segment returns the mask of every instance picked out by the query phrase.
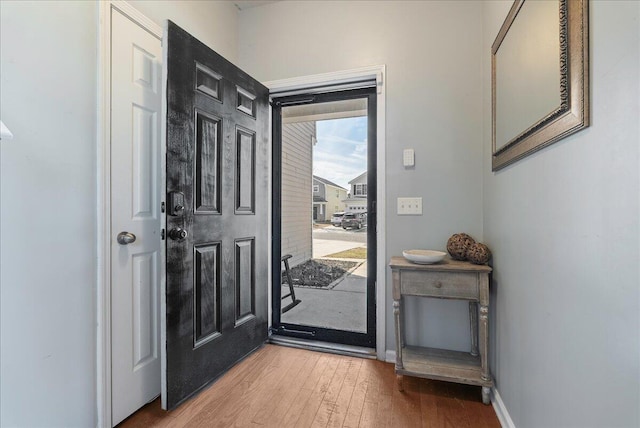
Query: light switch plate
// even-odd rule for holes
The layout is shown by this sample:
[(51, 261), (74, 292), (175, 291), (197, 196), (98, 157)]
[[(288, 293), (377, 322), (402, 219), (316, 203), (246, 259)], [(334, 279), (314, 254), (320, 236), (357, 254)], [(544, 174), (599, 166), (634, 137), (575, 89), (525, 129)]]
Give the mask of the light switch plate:
[(414, 149), (405, 149), (403, 152), (403, 165), (406, 167), (411, 167), (415, 165), (415, 154)]
[(422, 197), (401, 197), (397, 199), (397, 215), (422, 215)]

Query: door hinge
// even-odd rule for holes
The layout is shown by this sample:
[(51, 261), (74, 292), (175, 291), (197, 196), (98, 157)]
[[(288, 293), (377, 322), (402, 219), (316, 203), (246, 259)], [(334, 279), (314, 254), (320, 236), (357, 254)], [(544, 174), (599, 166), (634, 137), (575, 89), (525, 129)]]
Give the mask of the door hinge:
[(161, 240), (165, 240), (165, 229), (163, 229), (165, 228), (161, 229)]
[(165, 213), (166, 209), (165, 206), (165, 202), (163, 202), (165, 201), (161, 202), (161, 213)]

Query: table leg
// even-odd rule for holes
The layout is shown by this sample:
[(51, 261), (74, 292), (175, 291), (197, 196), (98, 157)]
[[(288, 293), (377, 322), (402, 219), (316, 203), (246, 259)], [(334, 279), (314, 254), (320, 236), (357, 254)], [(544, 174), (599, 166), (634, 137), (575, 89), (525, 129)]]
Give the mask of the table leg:
[(403, 380), (404, 376), (399, 374), (396, 374), (396, 382), (398, 391), (403, 392), (404, 390), (403, 384)]
[(484, 405), (490, 403), (489, 393), (492, 382), (489, 367), (489, 361), (488, 357), (489, 347), (489, 283), (488, 275), (482, 275), (480, 279), (479, 320), (479, 351), (481, 363), (481, 378), (485, 383), (482, 388), (482, 397)]
[(478, 306), (476, 301), (470, 301), (469, 304), (470, 328), (471, 342), (471, 356), (478, 356)]
[(402, 357), (403, 345), (401, 324), (401, 315), (400, 310), (401, 304), (401, 300), (394, 300), (393, 304), (393, 308), (395, 324), (396, 346), (396, 362), (395, 366), (396, 370), (396, 379), (397, 387), (398, 391), (403, 391), (403, 375), (397, 373), (398, 370), (403, 369), (403, 362)]
[(486, 381), (490, 380), (489, 368), (488, 363), (488, 346), (489, 342), (488, 331), (488, 316), (489, 310), (488, 305), (480, 305), (479, 342), (480, 350), (479, 348), (481, 363), (481, 376), (482, 380)]
[(482, 387), (482, 400), (483, 404), (487, 405), (490, 404), (490, 388), (488, 387)]
[(396, 348), (396, 364), (395, 366), (396, 370), (403, 369), (402, 354), (402, 347), (403, 343), (402, 339), (401, 322), (401, 316), (400, 309), (401, 303), (400, 299), (393, 301), (393, 309), (395, 324)]

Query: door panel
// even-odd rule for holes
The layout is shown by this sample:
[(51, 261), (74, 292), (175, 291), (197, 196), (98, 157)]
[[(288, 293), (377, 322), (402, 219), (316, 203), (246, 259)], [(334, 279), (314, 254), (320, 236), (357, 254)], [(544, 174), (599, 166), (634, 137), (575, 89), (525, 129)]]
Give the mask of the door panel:
[(236, 289), (236, 313), (235, 324), (238, 325), (255, 317), (255, 257), (254, 238), (236, 240), (236, 258), (235, 262), (236, 270), (236, 279), (235, 283)]
[[(267, 338), (267, 240), (268, 128), (268, 89), (170, 21), (165, 36), (167, 51), (167, 183), (168, 201), (184, 198), (181, 210), (176, 210), (169, 206), (167, 221), (166, 297), (164, 302), (166, 310), (166, 383), (163, 387), (163, 407), (170, 409), (221, 375), (238, 361), (265, 342)], [(186, 231), (186, 237), (180, 238), (180, 230)]]
[(195, 185), (195, 211), (205, 213), (220, 213), (220, 192), (219, 188), (220, 178), (219, 173), (221, 169), (220, 147), (222, 128), (221, 118), (210, 116), (203, 112), (196, 111), (196, 152), (195, 159), (196, 163), (195, 167), (196, 173), (194, 185)]
[(194, 343), (196, 347), (220, 334), (220, 278), (219, 274), (220, 270), (220, 243), (211, 243), (194, 246), (195, 274), (194, 280), (195, 306), (194, 318), (195, 336)]
[(254, 214), (255, 184), (254, 175), (255, 177), (255, 133), (248, 130), (238, 128), (236, 135), (236, 148), (237, 158), (236, 169), (237, 173), (236, 182), (236, 214)]
[[(111, 133), (111, 229), (113, 233), (111, 244), (111, 286), (112, 400), (112, 421), (114, 426), (160, 393), (159, 304), (160, 220), (159, 188), (160, 182), (160, 115), (161, 103), (160, 84), (162, 53), (160, 41), (117, 11), (112, 11), (112, 47), (111, 98), (112, 110)], [(136, 235), (136, 240), (128, 244), (117, 243), (117, 234), (124, 231)]]

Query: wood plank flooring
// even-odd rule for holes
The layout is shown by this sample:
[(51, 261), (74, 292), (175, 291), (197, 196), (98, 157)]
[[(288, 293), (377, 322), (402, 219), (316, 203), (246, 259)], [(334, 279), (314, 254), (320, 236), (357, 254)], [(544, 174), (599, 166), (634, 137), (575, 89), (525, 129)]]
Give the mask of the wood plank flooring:
[(492, 407), (482, 405), (480, 388), (476, 387), (409, 377), (404, 379), (405, 391), (400, 393), (395, 386), (394, 365), (383, 362), (271, 345), (266, 345), (237, 365), (211, 386), (172, 412), (161, 411), (159, 399), (147, 405), (120, 424), (119, 428), (140, 427), (393, 427), (430, 427), (499, 428), (500, 424)]

